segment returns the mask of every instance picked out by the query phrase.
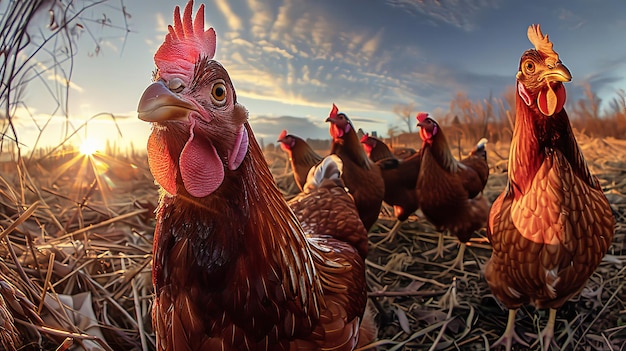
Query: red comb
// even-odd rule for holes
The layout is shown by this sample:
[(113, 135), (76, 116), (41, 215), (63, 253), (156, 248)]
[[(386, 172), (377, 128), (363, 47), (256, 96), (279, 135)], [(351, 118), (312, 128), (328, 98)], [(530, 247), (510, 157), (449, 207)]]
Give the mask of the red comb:
[(199, 57), (204, 57), (213, 58), (216, 50), (216, 39), (215, 32), (212, 27), (204, 31), (204, 4), (201, 4), (194, 19), (192, 21), (193, 4), (193, 0), (190, 0), (185, 7), (182, 20), (180, 14), (180, 9), (177, 5), (174, 11), (174, 25), (168, 25), (168, 32), (164, 41), (158, 49), (154, 56), (154, 61), (161, 75), (165, 75), (178, 74), (189, 77), (193, 74), (193, 68)]
[(278, 138), (278, 140), (280, 140), (284, 139), (287, 135), (287, 130), (283, 129)]
[(416, 118), (420, 123), (429, 118), (429, 114), (425, 112), (419, 112), (416, 117)]
[(369, 138), (369, 137), (368, 133), (365, 133), (361, 138), (360, 142), (363, 143), (367, 142)]
[(331, 111), (329, 117), (330, 118), (336, 117), (338, 113), (338, 109), (336, 105), (333, 102), (333, 106)]

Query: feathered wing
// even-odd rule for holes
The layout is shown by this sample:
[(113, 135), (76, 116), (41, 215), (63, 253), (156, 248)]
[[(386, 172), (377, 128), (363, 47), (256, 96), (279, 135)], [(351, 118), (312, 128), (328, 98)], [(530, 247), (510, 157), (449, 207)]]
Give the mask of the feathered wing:
[(289, 205), (299, 220), (305, 232), (309, 235), (327, 235), (348, 243), (355, 247), (363, 258), (367, 256), (368, 248), (367, 231), (361, 221), (352, 196), (347, 192), (342, 178), (343, 172), (343, 163), (337, 155), (329, 155), (321, 161), (319, 165), (310, 170), (303, 192), (289, 201)]
[(469, 156), (460, 161), (459, 174), (464, 186), (468, 193), (468, 198), (473, 198), (479, 195), (484, 189), (487, 183), (489, 175), (489, 166), (487, 160), (487, 152), (486, 147), (487, 139), (483, 138), (477, 144), (475, 148), (471, 151)]
[[(319, 323), (313, 331), (310, 337), (300, 339), (293, 342), (297, 350), (305, 350), (309, 347), (313, 350), (353, 350), (357, 345), (359, 338), (359, 328), (364, 314), (367, 296), (365, 277), (365, 263), (351, 244), (327, 236), (312, 236), (308, 239), (311, 246), (313, 259), (324, 294), (323, 307), (320, 313)], [(310, 345), (305, 348), (301, 345)]]
[(540, 308), (557, 308), (582, 289), (610, 245), (613, 235), (613, 216), (607, 201), (601, 189), (591, 187), (576, 174), (561, 152), (556, 151), (551, 157), (547, 158), (537, 172), (527, 193), (515, 195), (513, 191), (501, 194), (494, 203), (491, 213), (488, 235), (494, 249), (492, 260), (487, 264), (485, 275), (496, 295), (510, 308), (519, 307), (522, 303), (533, 302)]
[[(437, 125), (436, 131), (432, 136), (424, 137), (425, 142), (421, 150), (421, 164), (416, 188), (419, 198), (420, 207), (430, 222), (440, 229), (447, 229), (457, 236), (462, 243), (469, 240), (474, 231), (486, 225), (490, 205), (487, 199), (481, 195), (488, 177), (489, 169), (486, 161), (483, 155), (473, 153), (462, 161), (456, 160), (452, 155), (443, 132)], [(424, 131), (422, 135), (428, 135)]]

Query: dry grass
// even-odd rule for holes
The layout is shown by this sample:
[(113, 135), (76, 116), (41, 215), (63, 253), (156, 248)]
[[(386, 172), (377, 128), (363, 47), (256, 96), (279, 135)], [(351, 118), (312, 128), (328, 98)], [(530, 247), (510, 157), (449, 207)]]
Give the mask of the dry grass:
[[(154, 350), (154, 336), (151, 330), (150, 312), (152, 297), (150, 276), (154, 208), (157, 198), (157, 192), (143, 155), (118, 156), (114, 159), (100, 154), (91, 159), (67, 152), (56, 158), (5, 163), (0, 181), (0, 221), (2, 241), (0, 245), (0, 285), (8, 283), (23, 292), (44, 321), (43, 325), (11, 310), (24, 343), (20, 350), (52, 350), (70, 342), (75, 349), (100, 350)], [(450, 257), (433, 261), (428, 252), (436, 246), (438, 233), (417, 214), (403, 224), (394, 242), (374, 247), (368, 260), (368, 280), (372, 297), (381, 309), (377, 317), (380, 328), (377, 345), (380, 350), (486, 350), (504, 330), (507, 314), (492, 297), (480, 272), (491, 252), (483, 234), (477, 234), (465, 254), (464, 271), (450, 270), (447, 261), (456, 255), (457, 245), (452, 237), (444, 237)], [(580, 135), (579, 140), (592, 169), (601, 180), (618, 218), (617, 231), (609, 255), (589, 281), (584, 291), (560, 310), (557, 319), (557, 342), (563, 349), (588, 350), (626, 349), (625, 267), (626, 201), (626, 142), (609, 138), (593, 139)], [(492, 173), (485, 193), (492, 201), (504, 187), (508, 143), (489, 144)], [(284, 153), (276, 149), (265, 154), (279, 185), (286, 195), (296, 190)], [(525, 307), (518, 315), (518, 332), (534, 334), (547, 318), (544, 312)], [(370, 238), (372, 243), (378, 242), (394, 222), (385, 208)], [(5, 300), (11, 305), (11, 298), (0, 288)]]

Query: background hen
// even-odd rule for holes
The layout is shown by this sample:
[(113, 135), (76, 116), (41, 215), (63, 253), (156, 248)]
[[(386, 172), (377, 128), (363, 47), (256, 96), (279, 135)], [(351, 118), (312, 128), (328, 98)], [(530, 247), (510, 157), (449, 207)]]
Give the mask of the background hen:
[[(419, 198), (419, 206), (425, 217), (439, 230), (447, 230), (457, 237), (461, 243), (456, 262), (452, 265), (462, 264), (465, 245), (475, 231), (486, 225), (489, 209), (489, 201), (481, 194), (488, 180), (489, 168), (486, 158), (485, 139), (480, 140), (470, 155), (460, 161), (454, 158), (442, 129), (437, 122), (426, 113), (421, 112), (417, 116), (418, 124), (422, 140), (421, 155), (421, 163), (416, 188)], [(442, 255), (443, 245), (441, 235), (435, 257)]]
[(393, 207), (395, 216), (397, 221), (384, 239), (380, 240), (375, 244), (379, 245), (385, 242), (393, 240), (397, 231), (401, 224), (405, 220), (418, 209), (419, 205), (418, 196), (416, 189), (416, 185), (422, 156), (418, 153), (414, 153), (406, 158), (401, 160), (396, 157), (388, 146), (381, 140), (366, 134), (361, 139), (364, 149), (369, 156), (381, 168), (381, 175), (384, 181), (384, 202)]
[(384, 182), (379, 167), (369, 159), (362, 146), (352, 123), (344, 113), (339, 113), (337, 107), (334, 103), (326, 122), (330, 122), (329, 132), (333, 140), (330, 154), (335, 154), (340, 157), (344, 165), (343, 178), (345, 184), (354, 198), (361, 219), (368, 232), (378, 219), (384, 195)]
[(517, 75), (516, 120), (510, 151), (508, 173), (508, 187), (494, 202), (489, 218), (488, 235), (493, 248), (492, 255), (485, 268), (485, 277), (495, 296), (509, 308), (509, 317), (506, 331), (496, 344), (504, 344), (509, 351), (513, 341), (523, 342), (514, 331), (516, 309), (523, 304), (532, 303), (538, 308), (550, 308), (548, 323), (540, 334), (544, 346), (549, 347), (554, 334), (556, 311), (571, 297), (580, 291), (596, 268), (610, 245), (613, 237), (615, 220), (608, 202), (597, 179), (589, 170), (573, 134), (567, 113), (564, 108), (566, 94), (563, 83), (571, 80), (571, 73), (562, 63), (547, 36), (542, 35), (539, 24), (528, 28), (528, 37), (535, 48), (527, 50), (521, 57)]
[(406, 147), (397, 147), (391, 148), (382, 140), (378, 138), (365, 133), (361, 138), (361, 142), (365, 151), (368, 156), (372, 161), (376, 162), (383, 159), (391, 158), (400, 159), (404, 159), (418, 152), (415, 149)]
[(302, 192), (287, 202), (300, 222), (305, 233), (309, 233), (317, 235), (328, 235), (348, 243), (357, 248), (361, 256), (365, 259), (368, 251), (368, 241), (367, 232), (360, 219), (352, 196), (346, 189), (342, 177), (343, 162), (337, 155), (330, 155), (325, 158), (315, 167), (309, 173)]
[(271, 350), (315, 350), (319, 349), (352, 350), (357, 342), (359, 325), (367, 301), (363, 259), (352, 245), (328, 236), (305, 233), (276, 186), (259, 146), (247, 121), (247, 110), (237, 102), (235, 91), (227, 71), (212, 58), (215, 52), (215, 33), (212, 28), (204, 31), (204, 8), (203, 4), (192, 22), (193, 1), (189, 1), (181, 18), (178, 6), (174, 13), (174, 23), (154, 58), (157, 68), (153, 83), (145, 90), (139, 103), (139, 118), (154, 123), (148, 143), (149, 166), (154, 176), (162, 188), (154, 237), (153, 280), (156, 295), (153, 307), (153, 322), (159, 350), (217, 350), (240, 349)]
[(287, 134), (287, 130), (283, 130), (277, 140), (280, 143), (281, 147), (288, 155), (295, 181), (301, 191), (302, 191), (310, 169), (321, 161), (323, 157), (316, 153), (306, 141), (299, 137), (291, 134)]

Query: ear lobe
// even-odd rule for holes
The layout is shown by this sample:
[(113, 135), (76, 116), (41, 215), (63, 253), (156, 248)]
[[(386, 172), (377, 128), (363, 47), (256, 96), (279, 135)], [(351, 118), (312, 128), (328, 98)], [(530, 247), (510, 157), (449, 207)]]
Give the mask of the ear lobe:
[(229, 150), (228, 161), (228, 165), (230, 170), (235, 170), (239, 167), (243, 160), (247, 152), (249, 142), (247, 129), (242, 124), (241, 129), (238, 133), (236, 142), (232, 150)]
[(531, 104), (531, 99), (523, 84), (519, 82), (518, 83), (518, 94), (526, 104), (528, 106), (532, 105)]
[(349, 123), (348, 122), (344, 128), (344, 133), (348, 133), (351, 129), (351, 124)]

